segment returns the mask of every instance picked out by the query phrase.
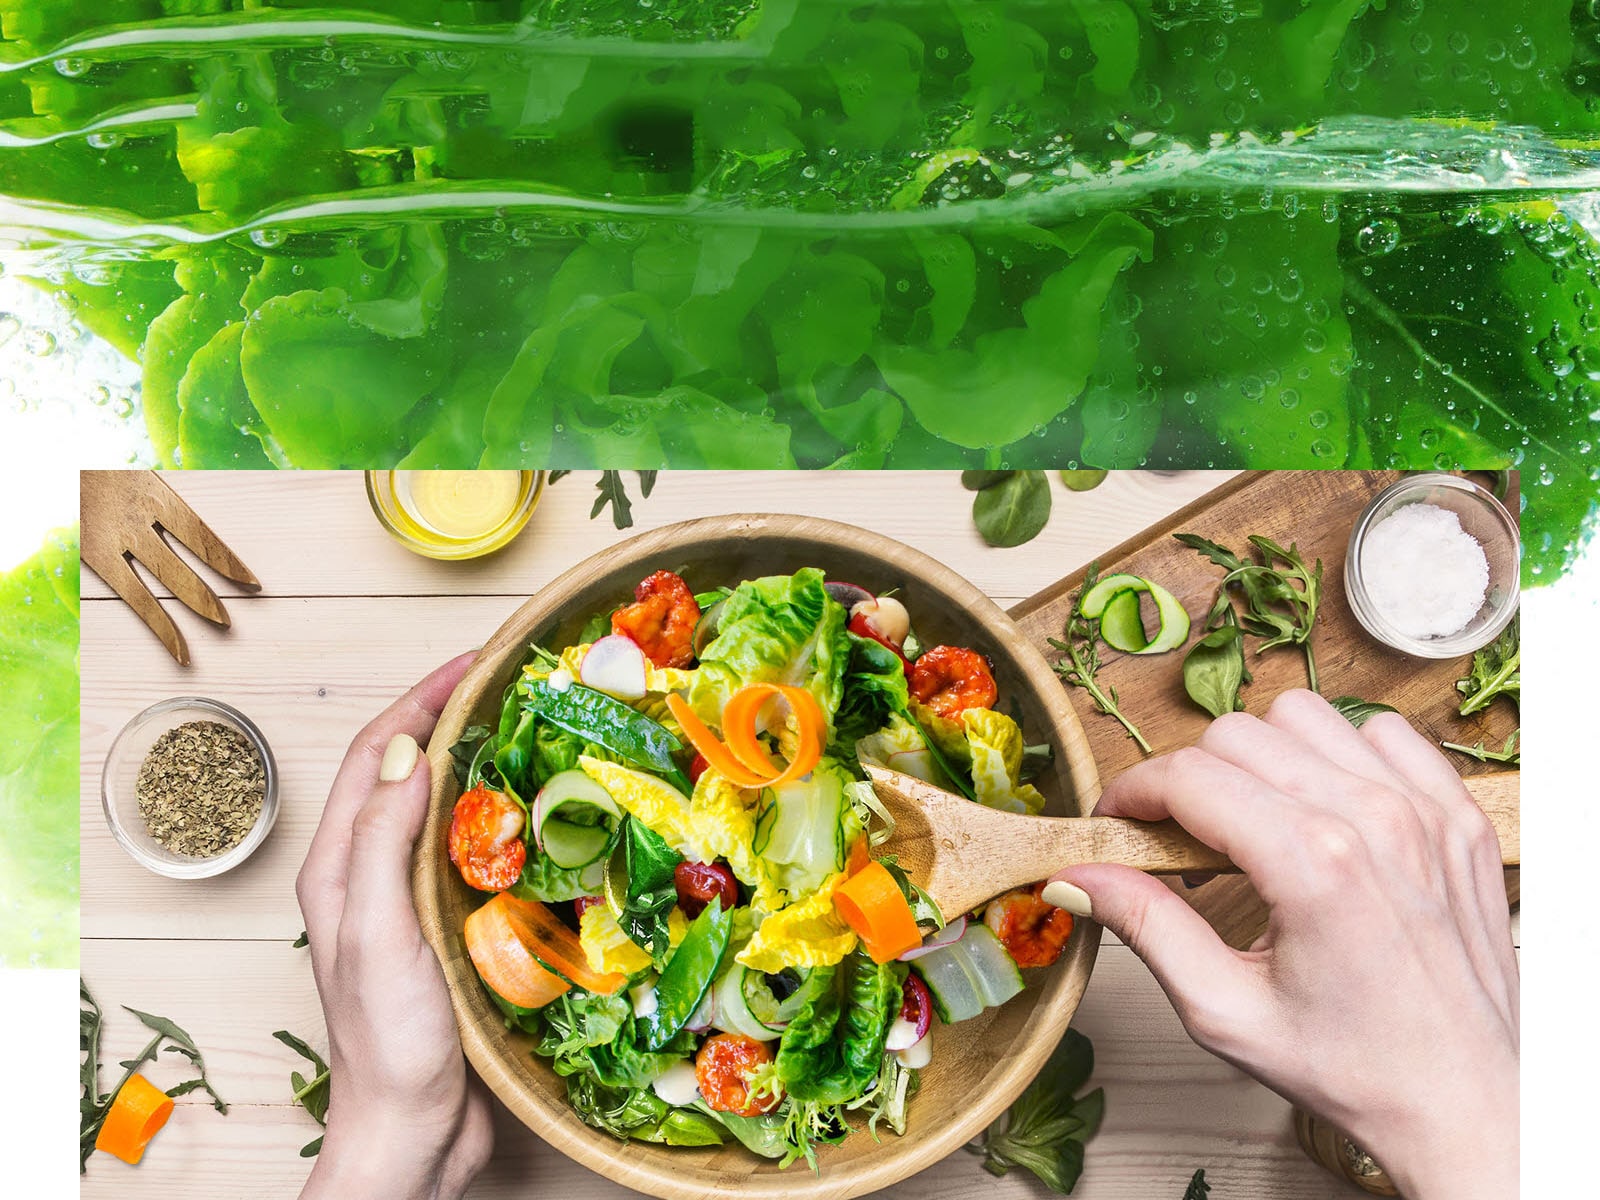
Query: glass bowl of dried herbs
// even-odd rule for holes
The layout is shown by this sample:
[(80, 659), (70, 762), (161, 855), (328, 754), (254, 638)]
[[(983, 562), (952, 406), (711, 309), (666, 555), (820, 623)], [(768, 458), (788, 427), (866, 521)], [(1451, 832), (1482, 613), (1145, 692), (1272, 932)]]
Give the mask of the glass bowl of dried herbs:
[(102, 774), (102, 803), (113, 837), (131, 857), (153, 872), (173, 878), (206, 878), (228, 871), (247, 859), (267, 836), (279, 813), (277, 772), (271, 750), (257, 726), (231, 705), (201, 697), (178, 697), (155, 704), (131, 720), (112, 743)]

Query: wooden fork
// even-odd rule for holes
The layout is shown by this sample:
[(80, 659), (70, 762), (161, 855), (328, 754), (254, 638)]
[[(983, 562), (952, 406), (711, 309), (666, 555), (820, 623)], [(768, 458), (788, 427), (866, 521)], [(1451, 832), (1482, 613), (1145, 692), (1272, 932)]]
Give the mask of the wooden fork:
[(190, 657), (186, 639), (131, 566), (137, 560), (183, 604), (216, 625), (229, 628), (231, 621), (219, 597), (169, 545), (167, 535), (176, 538), (209, 567), (253, 593), (262, 587), (251, 571), (154, 471), (85, 471), (80, 474), (81, 560), (126, 602), (157, 636), (180, 665), (189, 666)]

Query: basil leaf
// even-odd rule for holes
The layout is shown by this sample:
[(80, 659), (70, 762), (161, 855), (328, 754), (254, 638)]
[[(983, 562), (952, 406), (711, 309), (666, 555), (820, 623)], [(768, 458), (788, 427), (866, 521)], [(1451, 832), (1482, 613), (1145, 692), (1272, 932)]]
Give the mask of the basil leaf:
[(1045, 527), (1051, 511), (1051, 495), (1047, 477), (1043, 471), (1019, 471), (977, 493), (973, 508), (974, 519), (980, 534), (989, 545), (1001, 547), (1013, 547), (1029, 541)]
[(1183, 679), (1186, 692), (1192, 700), (1215, 717), (1244, 709), (1239, 693), (1244, 676), (1244, 660), (1241, 629), (1230, 622), (1198, 641), (1186, 656), (1183, 665)]

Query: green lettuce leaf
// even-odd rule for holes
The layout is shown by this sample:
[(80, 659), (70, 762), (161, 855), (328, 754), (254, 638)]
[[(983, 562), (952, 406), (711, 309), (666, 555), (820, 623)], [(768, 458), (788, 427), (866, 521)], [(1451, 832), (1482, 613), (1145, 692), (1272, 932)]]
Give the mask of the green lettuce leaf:
[(78, 546), (76, 529), (53, 532), (40, 552), (0, 578), (0, 966), (75, 968), (78, 962)]
[(705, 647), (688, 699), (702, 719), (716, 723), (731, 694), (746, 684), (761, 682), (786, 684), (804, 688), (814, 696), (830, 724), (829, 743), (833, 741), (832, 724), (843, 697), (843, 683), (850, 656), (845, 609), (827, 594), (821, 569), (805, 568), (790, 576), (773, 576), (742, 582), (724, 602), (718, 636)]
[(946, 718), (919, 704), (913, 704), (913, 714), (947, 758), (969, 772), (977, 802), (1004, 811), (1037, 814), (1043, 809), (1044, 797), (1033, 785), (1021, 781), (1025, 746), (1020, 728), (1010, 717), (990, 709), (966, 709), (957, 721)]

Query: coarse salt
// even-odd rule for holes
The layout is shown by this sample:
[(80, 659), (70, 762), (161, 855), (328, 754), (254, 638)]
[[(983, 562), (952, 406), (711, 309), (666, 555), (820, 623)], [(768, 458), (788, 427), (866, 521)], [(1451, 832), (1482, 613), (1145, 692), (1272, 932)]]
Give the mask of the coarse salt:
[(1432, 504), (1418, 503), (1402, 507), (1372, 527), (1363, 542), (1360, 564), (1362, 578), (1373, 607), (1402, 634), (1419, 639), (1450, 636), (1464, 629), (1479, 612), (1488, 590), (1489, 566), (1481, 544), (1461, 527), (1457, 513)]

